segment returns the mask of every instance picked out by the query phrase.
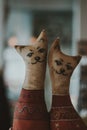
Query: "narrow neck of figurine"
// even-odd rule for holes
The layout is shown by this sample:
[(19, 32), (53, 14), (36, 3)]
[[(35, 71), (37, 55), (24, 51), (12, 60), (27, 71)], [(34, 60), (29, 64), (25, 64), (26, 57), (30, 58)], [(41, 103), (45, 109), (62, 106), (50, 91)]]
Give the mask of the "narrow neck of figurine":
[[(64, 83), (62, 80), (63, 79), (57, 79), (54, 83), (53, 81), (52, 90), (52, 94), (55, 95), (59, 95), (61, 96), (65, 95), (69, 95), (69, 89), (70, 83), (70, 79), (66, 79)], [(59, 81), (61, 82), (58, 82)]]
[(31, 90), (39, 90), (44, 88), (44, 84), (45, 74), (45, 64), (40, 65), (40, 64), (37, 63), (37, 65), (26, 65), (26, 69), (25, 78), (23, 86), (24, 89)]

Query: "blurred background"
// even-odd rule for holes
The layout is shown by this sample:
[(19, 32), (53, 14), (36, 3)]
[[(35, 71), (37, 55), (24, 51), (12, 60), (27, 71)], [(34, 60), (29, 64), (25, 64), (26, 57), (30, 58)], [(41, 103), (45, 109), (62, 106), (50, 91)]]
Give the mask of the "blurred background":
[[(71, 78), (70, 89), (70, 94), (72, 102), (74, 106), (77, 111), (81, 116), (87, 125), (87, 0), (33, 0), (0, 0), (0, 116), (0, 120), (4, 124), (0, 123), (0, 130), (7, 130), (11, 126), (14, 107), (20, 93), (24, 79), (25, 75), (25, 65), (22, 59), (17, 53), (13, 47), (16, 44), (23, 45), (27, 45), (31, 43), (29, 42), (33, 42), (40, 33), (42, 29), (46, 29), (47, 33), (49, 40), (48, 38), (49, 48), (52, 43), (56, 37), (60, 37), (61, 47), (64, 52), (65, 53), (69, 55), (78, 55), (78, 54), (82, 55), (82, 58), (79, 65), (78, 66), (75, 70)], [(49, 75), (48, 69), (47, 67), (46, 82), (45, 84), (46, 88), (45, 96), (48, 110), (50, 110), (51, 102), (51, 83)], [(5, 124), (7, 125), (2, 125)]]

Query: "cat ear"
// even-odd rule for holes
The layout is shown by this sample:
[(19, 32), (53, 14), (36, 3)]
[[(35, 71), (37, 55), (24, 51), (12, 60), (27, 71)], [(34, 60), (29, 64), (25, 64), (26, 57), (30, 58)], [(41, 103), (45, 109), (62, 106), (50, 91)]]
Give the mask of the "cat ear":
[(60, 40), (59, 37), (57, 38), (56, 39), (53, 43), (51, 47), (53, 50), (61, 51), (60, 50), (60, 43), (59, 45)]
[(17, 46), (14, 46), (17, 52), (21, 55), (22, 55), (22, 52), (25, 47), (26, 46), (15, 45)]
[(47, 31), (43, 30), (42, 31), (38, 37), (36, 41), (40, 43), (48, 42), (47, 41), (47, 37), (46, 32)]

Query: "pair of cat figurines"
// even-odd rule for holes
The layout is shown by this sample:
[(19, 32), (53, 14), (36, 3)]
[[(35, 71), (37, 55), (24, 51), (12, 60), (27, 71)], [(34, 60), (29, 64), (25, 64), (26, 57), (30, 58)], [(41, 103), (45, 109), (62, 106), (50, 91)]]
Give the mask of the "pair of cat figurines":
[(69, 90), (70, 78), (72, 74), (72, 73), (79, 62), (81, 58), (81, 56), (69, 56), (62, 53), (60, 47), (58, 38), (54, 41), (50, 49), (48, 56), (48, 62), (50, 73), (52, 84), (52, 105), (51, 110), (52, 111), (48, 112), (47, 111), (44, 98), (44, 84), (46, 68), (47, 56), (47, 36), (45, 30), (43, 30), (40, 34), (35, 43), (31, 45), (25, 46), (18, 46), (20, 45), (15, 46), (15, 48), (20, 55), (21, 55), (25, 62), (26, 68), (26, 74), (22, 90), (15, 108), (13, 120), (13, 124), (11, 130), (87, 130), (87, 128), (80, 117), (75, 110), (71, 102), (69, 94)]

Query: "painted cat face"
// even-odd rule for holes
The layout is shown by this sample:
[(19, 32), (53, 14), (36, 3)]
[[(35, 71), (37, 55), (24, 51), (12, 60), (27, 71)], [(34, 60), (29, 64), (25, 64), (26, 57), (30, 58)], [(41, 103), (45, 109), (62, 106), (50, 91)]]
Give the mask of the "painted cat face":
[(59, 43), (59, 39), (55, 40), (50, 50), (49, 57), (49, 63), (50, 69), (54, 72), (56, 72), (54, 73), (58, 76), (62, 76), (65, 77), (66, 76), (70, 76), (72, 73), (74, 69), (79, 62), (81, 58), (80, 56), (69, 56), (62, 53), (60, 49)]
[(23, 58), (26, 63), (28, 64), (32, 64), (32, 65), (36, 64), (40, 64), (46, 61), (47, 49), (47, 39), (45, 31), (42, 31), (40, 35), (36, 41), (36, 43), (31, 44), (33, 45), (27, 46), (15, 46), (16, 49), (20, 54)]
[(64, 61), (64, 59), (60, 58), (58, 58), (53, 61), (54, 62), (54, 66), (53, 69), (55, 72), (55, 73), (60, 75), (67, 76), (71, 74), (74, 68), (72, 63), (70, 62), (72, 61), (68, 62)]

